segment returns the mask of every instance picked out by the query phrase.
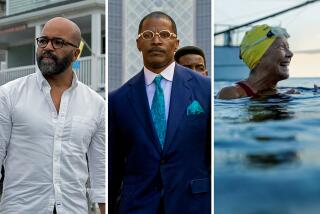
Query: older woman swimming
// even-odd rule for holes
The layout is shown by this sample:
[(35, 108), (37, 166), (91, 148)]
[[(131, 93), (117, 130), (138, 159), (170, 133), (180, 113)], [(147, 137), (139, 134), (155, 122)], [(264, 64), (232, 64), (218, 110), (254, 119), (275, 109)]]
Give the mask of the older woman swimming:
[(232, 99), (246, 97), (252, 97), (264, 95), (270, 95), (278, 93), (276, 87), (278, 82), (289, 77), (289, 71), (288, 67), (290, 63), (293, 53), (289, 50), (289, 46), (287, 40), (290, 37), (284, 28), (276, 27), (271, 27), (267, 25), (259, 25), (254, 27), (246, 33), (240, 45), (240, 57), (250, 69), (250, 73), (248, 78), (238, 82), (233, 86), (225, 87), (218, 93), (217, 98), (222, 99)]

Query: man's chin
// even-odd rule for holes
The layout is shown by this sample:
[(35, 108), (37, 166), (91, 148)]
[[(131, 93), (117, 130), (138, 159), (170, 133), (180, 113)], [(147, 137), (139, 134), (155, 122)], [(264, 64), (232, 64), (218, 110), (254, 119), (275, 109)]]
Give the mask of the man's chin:
[(54, 76), (59, 74), (63, 72), (64, 71), (60, 71), (55, 68), (42, 66), (39, 66), (39, 69), (43, 75), (44, 76)]
[(164, 60), (158, 60), (160, 61), (153, 60), (155, 61), (150, 62), (150, 67), (154, 68), (155, 69), (159, 69), (167, 66), (168, 64), (169, 63), (162, 61)]
[(57, 72), (53, 71), (44, 70), (40, 70), (43, 76), (54, 76), (58, 74)]

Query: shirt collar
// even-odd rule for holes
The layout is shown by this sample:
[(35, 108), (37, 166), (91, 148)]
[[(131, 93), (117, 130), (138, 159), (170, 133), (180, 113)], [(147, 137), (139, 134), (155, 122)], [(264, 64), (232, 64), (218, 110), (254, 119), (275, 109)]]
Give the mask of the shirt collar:
[(45, 86), (43, 85), (48, 85), (50, 87), (47, 81), (44, 77), (39, 69), (40, 68), (36, 68), (36, 76), (38, 85), (41, 90), (43, 90), (41, 89)]
[[(38, 69), (40, 68), (36, 68), (36, 76), (38, 85), (41, 90), (42, 90), (44, 86), (49, 86), (47, 87), (51, 88), (48, 82), (44, 77), (40, 70)], [(75, 72), (73, 70), (73, 78), (71, 88), (75, 88), (78, 84), (78, 78)]]
[[(172, 81), (173, 79), (174, 70), (175, 66), (175, 62), (173, 62), (159, 74), (168, 81)], [(158, 74), (155, 73), (151, 71), (144, 66), (144, 70), (145, 80), (146, 85), (150, 85), (153, 81), (154, 79)]]
[(78, 78), (75, 72), (73, 70), (73, 78), (71, 88), (74, 88), (78, 86), (78, 81), (79, 83)]

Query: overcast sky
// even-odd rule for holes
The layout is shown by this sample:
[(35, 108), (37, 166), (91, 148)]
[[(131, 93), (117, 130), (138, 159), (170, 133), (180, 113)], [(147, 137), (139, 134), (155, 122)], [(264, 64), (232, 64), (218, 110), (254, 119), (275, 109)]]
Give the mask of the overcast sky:
[[(291, 37), (288, 39), (290, 48), (294, 53), (291, 63), (290, 68), (291, 77), (320, 77), (320, 2), (320, 1), (289, 12), (284, 14), (255, 24), (265, 24), (280, 26), (286, 28)], [(216, 24), (239, 25), (288, 8), (306, 2), (305, 0), (214, 0), (214, 23)], [(311, 54), (302, 53), (299, 51), (304, 51), (307, 50), (319, 50), (315, 53)]]

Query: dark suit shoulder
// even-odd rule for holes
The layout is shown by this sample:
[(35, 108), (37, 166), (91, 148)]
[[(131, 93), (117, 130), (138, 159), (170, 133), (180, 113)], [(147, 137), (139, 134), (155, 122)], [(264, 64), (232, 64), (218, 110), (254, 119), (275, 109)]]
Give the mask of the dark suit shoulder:
[(192, 72), (193, 77), (197, 83), (201, 84), (203, 87), (209, 90), (211, 89), (211, 78), (202, 76), (202, 75), (197, 73), (193, 71), (192, 70), (193, 74)]
[(177, 71), (182, 73), (182, 75), (186, 75), (188, 78), (194, 80), (196, 84), (200, 84), (204, 86), (206, 89), (210, 89), (211, 87), (211, 78), (207, 77), (205, 77), (202, 75), (188, 68), (182, 66), (178, 64), (177, 65)]
[(202, 94), (206, 94), (206, 96), (211, 96), (211, 80), (209, 77), (205, 77), (194, 71), (188, 68), (182, 67), (184, 66), (177, 65), (177, 70), (181, 75), (185, 76), (186, 79), (189, 83), (192, 88), (196, 89), (196, 91), (201, 93)]

